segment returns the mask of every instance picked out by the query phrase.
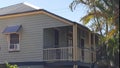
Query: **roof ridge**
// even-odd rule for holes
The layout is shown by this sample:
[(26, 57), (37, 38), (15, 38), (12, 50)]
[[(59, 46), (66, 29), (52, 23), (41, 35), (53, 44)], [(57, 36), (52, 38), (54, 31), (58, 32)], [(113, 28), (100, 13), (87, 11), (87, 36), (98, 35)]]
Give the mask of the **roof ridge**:
[(32, 8), (39, 10), (40, 8), (40, 7), (33, 5), (27, 2), (23, 2), (22, 4), (26, 5)]

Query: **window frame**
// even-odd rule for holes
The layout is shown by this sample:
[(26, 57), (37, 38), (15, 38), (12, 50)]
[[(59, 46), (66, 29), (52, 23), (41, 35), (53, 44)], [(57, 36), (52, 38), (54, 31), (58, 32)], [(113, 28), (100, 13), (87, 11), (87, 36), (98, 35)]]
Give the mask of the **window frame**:
[[(11, 33), (7, 35), (8, 48), (8, 51), (11, 52), (16, 52), (20, 51), (20, 44), (21, 34), (19, 33)], [(17, 46), (17, 49), (13, 48), (14, 49), (10, 49), (11, 42), (10, 44), (11, 39), (10, 38), (11, 34), (18, 34), (19, 36), (19, 42)]]

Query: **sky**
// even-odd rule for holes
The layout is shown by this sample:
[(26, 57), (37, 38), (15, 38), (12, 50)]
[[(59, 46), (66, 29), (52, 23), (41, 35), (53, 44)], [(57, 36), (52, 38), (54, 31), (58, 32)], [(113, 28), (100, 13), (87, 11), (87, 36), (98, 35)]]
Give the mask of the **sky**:
[(43, 9), (47, 10), (53, 13), (63, 17), (72, 21), (74, 21), (80, 23), (81, 23), (80, 21), (80, 17), (81, 18), (86, 14), (87, 10), (87, 8), (83, 5), (78, 5), (78, 7), (76, 8), (77, 9), (72, 12), (69, 7), (70, 3), (74, 0), (0, 0), (0, 8), (6, 7), (12, 5), (24, 2), (26, 2), (39, 7)]

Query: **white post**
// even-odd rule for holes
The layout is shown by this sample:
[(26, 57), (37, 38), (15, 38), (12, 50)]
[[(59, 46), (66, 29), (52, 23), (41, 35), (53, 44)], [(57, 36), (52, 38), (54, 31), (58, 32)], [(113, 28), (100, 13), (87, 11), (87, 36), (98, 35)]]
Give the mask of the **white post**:
[[(77, 24), (76, 24), (74, 25), (73, 26), (73, 61), (75, 61), (75, 63), (78, 59), (77, 53), (78, 55), (77, 46)], [(73, 68), (78, 68), (78, 65), (74, 64)]]

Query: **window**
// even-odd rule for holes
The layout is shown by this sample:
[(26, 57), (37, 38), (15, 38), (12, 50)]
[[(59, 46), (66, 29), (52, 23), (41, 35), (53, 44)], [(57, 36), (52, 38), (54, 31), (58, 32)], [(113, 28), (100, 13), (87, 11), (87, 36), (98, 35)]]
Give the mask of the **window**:
[(84, 38), (86, 37), (86, 31), (82, 30), (80, 31), (81, 33), (81, 37)]
[(19, 51), (20, 49), (19, 45), (20, 47), (19, 42), (19, 34), (13, 33), (15, 34), (10, 34), (9, 37), (10, 38), (9, 41), (10, 39), (9, 44), (9, 51)]
[(67, 33), (67, 46), (73, 46), (73, 34), (72, 30), (69, 29)]
[(12, 26), (8, 26), (4, 29), (2, 33), (6, 35), (7, 35), (8, 39), (8, 50), (11, 51), (19, 51), (20, 49), (20, 32), (22, 25), (14, 25)]

